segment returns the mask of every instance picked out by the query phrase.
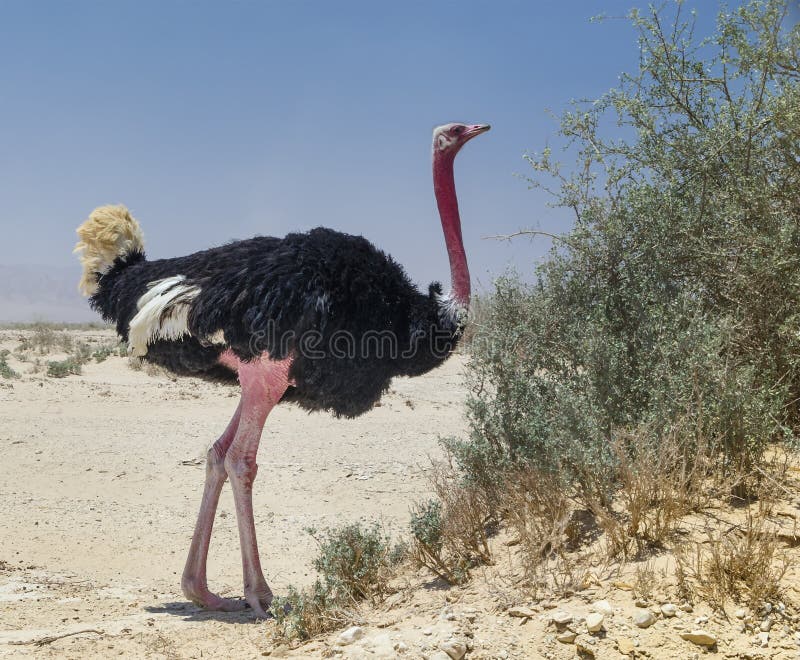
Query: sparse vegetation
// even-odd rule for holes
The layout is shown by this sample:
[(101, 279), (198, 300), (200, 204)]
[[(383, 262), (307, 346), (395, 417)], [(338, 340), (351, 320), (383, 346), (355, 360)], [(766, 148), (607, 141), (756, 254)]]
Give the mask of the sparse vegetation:
[(0, 353), (0, 377), (7, 379), (17, 378), (18, 374), (10, 367), (7, 361), (7, 356), (11, 353), (7, 350), (2, 350)]
[(495, 527), (495, 519), (488, 506), (485, 495), (479, 488), (459, 482), (458, 475), (451, 466), (439, 466), (434, 469), (432, 483), (437, 498), (418, 504), (412, 512), (411, 520), (412, 542), (412, 555), (419, 564), (427, 567), (437, 575), (451, 584), (459, 584), (467, 579), (470, 569), (478, 565), (492, 563), (492, 556), (488, 541), (491, 530)]
[(275, 618), (274, 634), (278, 638), (289, 640), (305, 639), (336, 628), (354, 620), (358, 604), (365, 601), (377, 602), (385, 596), (389, 579), (404, 553), (403, 546), (392, 546), (389, 538), (377, 523), (368, 524), (355, 523), (320, 533), (314, 529), (307, 530), (319, 545), (319, 553), (313, 565), (320, 575), (311, 588), (300, 590), (290, 587), (286, 596), (275, 598), (270, 611)]
[(80, 375), (82, 372), (82, 363), (74, 358), (71, 357), (61, 361), (49, 361), (47, 364), (47, 375), (51, 377), (60, 378), (72, 375)]

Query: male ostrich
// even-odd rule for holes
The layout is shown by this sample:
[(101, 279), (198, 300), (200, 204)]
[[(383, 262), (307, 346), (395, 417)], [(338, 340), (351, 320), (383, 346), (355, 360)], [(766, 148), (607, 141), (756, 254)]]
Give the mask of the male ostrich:
[(106, 320), (113, 321), (132, 353), (177, 373), (240, 382), (242, 399), (225, 431), (208, 451), (203, 497), (181, 584), (186, 597), (204, 608), (231, 611), (247, 606), (240, 601), (221, 598), (208, 589), (206, 575), (206, 561), (218, 499), (226, 478), (233, 489), (242, 556), (245, 600), (257, 616), (265, 617), (273, 596), (261, 570), (252, 507), (252, 489), (257, 470), (256, 455), (263, 426), (270, 410), (281, 401), (292, 401), (309, 410), (327, 410), (338, 416), (354, 417), (372, 408), (389, 386), (392, 376), (423, 374), (446, 360), (458, 341), (470, 298), (470, 280), (463, 243), (453, 172), (454, 157), (465, 143), (490, 127), (450, 123), (433, 130), (433, 174), (434, 188), (450, 263), (452, 292), (443, 297), (439, 283), (431, 284), (426, 295), (415, 288), (400, 265), (363, 238), (321, 228), (280, 238), (258, 237), (176, 258), (146, 261), (140, 227), (123, 206), (100, 206), (78, 230), (77, 252), (84, 267), (79, 288)]

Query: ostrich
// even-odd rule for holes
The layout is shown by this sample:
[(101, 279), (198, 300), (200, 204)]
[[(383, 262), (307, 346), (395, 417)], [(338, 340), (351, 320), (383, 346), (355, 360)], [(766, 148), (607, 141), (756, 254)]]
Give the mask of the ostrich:
[[(132, 354), (162, 366), (177, 374), (240, 382), (241, 401), (227, 427), (207, 452), (205, 482), (200, 509), (180, 585), (186, 598), (205, 609), (232, 611), (250, 606), (257, 617), (266, 618), (273, 596), (261, 569), (253, 515), (252, 490), (257, 471), (256, 456), (262, 430), (270, 410), (281, 401), (293, 401), (308, 410), (326, 410), (338, 416), (354, 417), (371, 409), (387, 389), (393, 376), (419, 376), (440, 364), (450, 355), (460, 336), (470, 298), (470, 280), (464, 248), (453, 173), (454, 158), (464, 144), (491, 127), (450, 122), (433, 131), (433, 183), (450, 264), (452, 291), (445, 297), (439, 283), (431, 283), (426, 295), (413, 286), (402, 267), (364, 238), (321, 228), (280, 238), (256, 237), (176, 258), (146, 261), (140, 226), (124, 206), (100, 206), (77, 230), (79, 241), (75, 246), (84, 270), (78, 287), (104, 319), (113, 323)], [(230, 479), (234, 497), (242, 558), (245, 601), (223, 598), (209, 590), (206, 574), (207, 557), (218, 500), (225, 480)]]

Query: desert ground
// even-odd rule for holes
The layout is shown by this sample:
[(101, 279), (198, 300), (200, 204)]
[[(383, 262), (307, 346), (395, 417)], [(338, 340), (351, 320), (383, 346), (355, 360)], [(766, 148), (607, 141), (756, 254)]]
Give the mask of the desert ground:
[[(131, 368), (127, 358), (116, 354), (84, 364), (80, 375), (49, 377), (42, 362), (63, 358), (58, 352), (25, 360), (16, 357), (30, 330), (0, 329), (0, 347), (16, 377), (0, 379), (0, 657), (137, 658), (263, 657), (424, 658), (563, 658), (584, 657), (701, 658), (797, 658), (800, 621), (793, 603), (800, 596), (797, 555), (790, 555), (785, 602), (770, 603), (768, 610), (721, 613), (700, 602), (693, 605), (676, 600), (668, 555), (643, 565), (657, 584), (644, 603), (632, 585), (646, 574), (641, 566), (596, 566), (578, 592), (557, 601), (529, 596), (517, 589), (513, 573), (502, 569), (504, 555), (513, 564), (514, 543), (500, 537), (495, 542), (500, 562), (481, 571), (465, 587), (449, 588), (421, 569), (410, 567), (395, 581), (395, 591), (385, 603), (357, 614), (362, 638), (347, 644), (338, 631), (292, 647), (272, 641), (269, 621), (255, 621), (248, 611), (227, 614), (203, 611), (183, 599), (179, 581), (203, 486), (205, 450), (225, 426), (237, 403), (236, 388)], [(425, 471), (439, 454), (438, 437), (463, 433), (464, 356), (458, 356), (423, 378), (397, 380), (381, 405), (357, 420), (339, 420), (283, 404), (270, 415), (261, 447), (255, 497), (256, 521), (265, 571), (275, 593), (312, 582), (316, 544), (304, 529), (328, 527), (351, 521), (378, 519), (397, 538), (405, 537), (410, 506), (430, 492)], [(227, 596), (241, 595), (241, 568), (236, 524), (230, 488), (222, 496), (210, 552), (210, 586)], [(112, 330), (70, 330), (74, 341), (96, 346), (115, 342)], [(792, 524), (800, 510), (798, 493), (787, 493), (781, 518)], [(699, 644), (681, 636), (700, 627), (714, 637), (715, 645)], [(586, 621), (592, 612), (603, 614), (602, 629), (589, 634)], [(653, 612), (653, 623), (639, 628), (634, 619), (643, 609)], [(570, 617), (572, 633), (555, 624), (557, 618)]]

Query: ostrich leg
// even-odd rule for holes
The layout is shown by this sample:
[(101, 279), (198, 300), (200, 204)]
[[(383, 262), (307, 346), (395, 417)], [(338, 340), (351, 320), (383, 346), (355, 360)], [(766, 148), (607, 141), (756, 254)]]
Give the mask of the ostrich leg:
[(202, 607), (215, 610), (232, 611), (243, 609), (245, 605), (241, 601), (222, 598), (208, 590), (206, 571), (207, 557), (215, 515), (221, 490), (227, 477), (223, 464), (226, 453), (238, 429), (242, 405), (241, 400), (225, 431), (207, 452), (205, 485), (199, 513), (182, 577), (181, 584), (184, 595), (191, 601)]
[(263, 575), (258, 551), (253, 513), (252, 490), (257, 471), (256, 459), (260, 437), (267, 415), (280, 400), (289, 385), (288, 373), (291, 363), (290, 359), (279, 362), (271, 361), (265, 360), (239, 364), (238, 371), (242, 392), (240, 417), (238, 427), (224, 459), (223, 464), (233, 490), (241, 548), (245, 599), (258, 617), (267, 618), (266, 610), (272, 602), (272, 593)]

